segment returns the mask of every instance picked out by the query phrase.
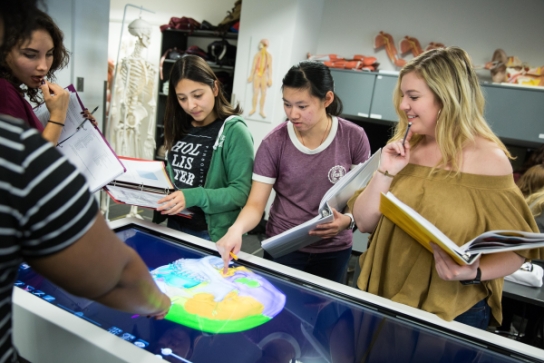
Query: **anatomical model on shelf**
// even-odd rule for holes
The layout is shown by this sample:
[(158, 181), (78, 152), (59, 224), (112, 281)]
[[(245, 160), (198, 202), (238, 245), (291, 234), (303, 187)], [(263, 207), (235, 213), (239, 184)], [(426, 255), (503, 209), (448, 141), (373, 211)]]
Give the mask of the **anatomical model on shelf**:
[(403, 56), (408, 53), (412, 53), (413, 56), (416, 57), (421, 54), (425, 51), (432, 49), (443, 48), (446, 46), (442, 43), (430, 42), (428, 46), (423, 50), (418, 39), (414, 37), (409, 36), (405, 36), (399, 43), (400, 53)]
[(379, 64), (375, 57), (366, 56), (357, 54), (352, 57), (348, 58), (340, 57), (336, 54), (312, 55), (308, 52), (307, 57), (308, 61), (309, 60), (322, 62), (325, 65), (331, 68), (349, 69), (356, 70), (373, 71), (377, 71)]
[(387, 53), (388, 57), (395, 66), (400, 68), (406, 64), (405, 60), (399, 57), (393, 38), (390, 34), (380, 31), (378, 35), (374, 38), (374, 48), (377, 50), (383, 47)]
[(436, 42), (430, 42), (428, 46), (424, 49), (421, 46), (417, 38), (409, 36), (405, 36), (399, 43), (400, 52), (398, 52), (393, 38), (390, 34), (380, 31), (374, 40), (374, 46), (376, 50), (384, 48), (390, 60), (396, 67), (401, 68), (406, 64), (406, 60), (402, 59), (401, 57), (409, 53), (410, 53), (415, 57), (428, 50), (445, 47), (444, 44)]
[(501, 49), (497, 49), (494, 53), (491, 61), (485, 64), (484, 68), (490, 70), (491, 76), (494, 83), (507, 83), (531, 86), (544, 86), (544, 66), (538, 67), (531, 67), (514, 56), (507, 56), (505, 51)]
[(110, 143), (118, 155), (148, 159), (153, 159), (155, 154), (155, 111), (156, 107), (155, 92), (155, 82), (157, 69), (142, 57), (142, 51), (150, 45), (151, 25), (142, 19), (136, 19), (128, 25), (129, 33), (137, 38), (134, 49), (131, 55), (122, 59), (118, 67), (116, 78), (114, 82), (114, 92), (110, 109), (108, 136)]

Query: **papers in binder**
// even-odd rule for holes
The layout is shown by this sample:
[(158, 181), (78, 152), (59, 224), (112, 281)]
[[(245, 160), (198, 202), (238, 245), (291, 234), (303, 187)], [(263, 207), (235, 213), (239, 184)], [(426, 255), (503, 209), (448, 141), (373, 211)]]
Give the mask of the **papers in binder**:
[[(105, 190), (115, 202), (120, 203), (155, 209), (161, 205), (157, 202), (175, 190), (174, 186), (171, 182), (167, 174), (164, 163), (160, 161), (147, 160), (134, 158), (120, 157), (126, 168), (126, 172), (104, 187)], [(179, 215), (190, 218), (193, 213), (188, 210), (182, 210)]]
[(417, 212), (402, 202), (390, 192), (381, 195), (380, 208), (381, 213), (402, 229), (432, 253), (431, 242), (439, 246), (455, 260), (458, 264), (463, 265), (471, 264), (482, 254), (503, 252), (544, 247), (544, 233), (534, 233), (521, 231), (507, 230), (499, 230), (489, 231), (482, 234), (461, 246), (460, 247), (435, 226)]
[(331, 222), (334, 220), (332, 208), (342, 212), (346, 206), (348, 201), (356, 191), (366, 186), (379, 166), (381, 150), (380, 148), (366, 161), (357, 165), (345, 175), (326, 192), (319, 204), (319, 215), (308, 221), (298, 226), (292, 228), (282, 233), (262, 241), (262, 248), (274, 257), (279, 257), (307, 246), (320, 240), (321, 238), (317, 236), (310, 236), (309, 232), (317, 227), (317, 225)]
[[(124, 173), (125, 169), (123, 165), (104, 137), (100, 130), (89, 121), (84, 122), (85, 118), (80, 114), (85, 108), (72, 84), (66, 88), (70, 93), (70, 97), (69, 106), (64, 126), (62, 130), (57, 148), (86, 177), (91, 192), (95, 192), (114, 179)], [(46, 106), (42, 104), (34, 110), (37, 117), (45, 124), (50, 116)]]

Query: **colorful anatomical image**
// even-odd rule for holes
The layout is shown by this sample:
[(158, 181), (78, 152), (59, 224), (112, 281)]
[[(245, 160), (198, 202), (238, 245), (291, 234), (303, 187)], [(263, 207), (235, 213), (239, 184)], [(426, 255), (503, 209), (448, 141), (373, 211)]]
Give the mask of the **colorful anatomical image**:
[(156, 268), (151, 273), (159, 288), (170, 297), (172, 304), (171, 308), (165, 319), (208, 333), (228, 333), (244, 331), (266, 323), (283, 310), (287, 298), (267, 280), (263, 277), (242, 266), (229, 267), (227, 274), (223, 274), (223, 261), (214, 255), (201, 258), (195, 259), (179, 259), (167, 265)]

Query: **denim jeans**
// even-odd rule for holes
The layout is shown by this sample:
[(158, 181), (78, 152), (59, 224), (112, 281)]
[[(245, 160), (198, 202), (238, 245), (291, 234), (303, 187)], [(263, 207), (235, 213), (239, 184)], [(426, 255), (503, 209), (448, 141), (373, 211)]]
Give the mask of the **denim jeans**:
[(351, 247), (341, 251), (318, 253), (309, 253), (298, 251), (293, 252), (277, 258), (273, 257), (264, 250), (264, 258), (309, 273), (334, 281), (343, 283), (352, 248)]
[(467, 311), (458, 316), (453, 320), (463, 323), (470, 326), (486, 330), (489, 324), (490, 318), (490, 314), (491, 310), (485, 299), (483, 299)]
[(185, 227), (180, 226), (173, 218), (168, 218), (167, 223), (167, 227), (186, 233), (191, 235), (197, 237), (210, 241), (211, 241), (211, 239), (208, 230), (201, 230), (199, 231), (195, 230)]

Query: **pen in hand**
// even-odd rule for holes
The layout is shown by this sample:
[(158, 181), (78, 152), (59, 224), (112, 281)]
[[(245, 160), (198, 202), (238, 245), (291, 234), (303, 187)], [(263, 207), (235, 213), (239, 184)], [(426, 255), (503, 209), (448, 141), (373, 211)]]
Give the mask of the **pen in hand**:
[(404, 147), (405, 142), (409, 131), (412, 125), (412, 124), (413, 123), (409, 122), (405, 133), (402, 141), (402, 146)]

